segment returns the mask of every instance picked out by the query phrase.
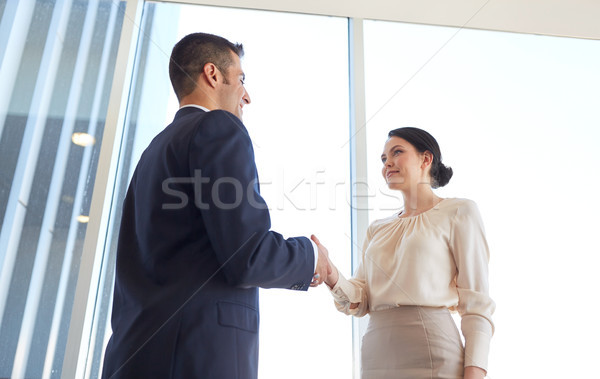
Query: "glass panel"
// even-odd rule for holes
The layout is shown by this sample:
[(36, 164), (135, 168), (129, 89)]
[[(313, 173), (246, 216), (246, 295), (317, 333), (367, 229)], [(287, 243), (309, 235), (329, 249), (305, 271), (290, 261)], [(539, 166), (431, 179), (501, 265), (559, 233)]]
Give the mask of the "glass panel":
[[(145, 7), (125, 131), (105, 257), (108, 265), (100, 294), (97, 339), (102, 344), (92, 352), (93, 368), (101, 364), (104, 347), (110, 335), (108, 311), (111, 305), (115, 248), (123, 198), (133, 171), (141, 154), (153, 137), (169, 124), (178, 108), (168, 77), (168, 60), (173, 45), (186, 34), (199, 31), (213, 33), (244, 44), (246, 53), (242, 62), (252, 103), (244, 109), (244, 119), (254, 144), (262, 194), (270, 206), (273, 230), (288, 236), (318, 234), (341, 269), (348, 273), (350, 265), (350, 220), (348, 202), (349, 182), (348, 117), (347, 20), (339, 18), (170, 4), (148, 3)], [(332, 377), (351, 377), (351, 319), (338, 313), (326, 288), (317, 288), (305, 293), (281, 290), (261, 290), (260, 378), (305, 378), (316, 374)], [(325, 336), (332, 339), (328, 346), (315, 342)], [(92, 369), (91, 377), (97, 375), (97, 369)]]
[[(599, 203), (595, 200), (600, 182), (600, 157), (594, 153), (600, 140), (600, 70), (600, 41), (586, 40), (369, 21), (365, 25), (369, 174), (373, 207), (370, 213), (371, 220), (390, 215), (402, 205), (402, 198), (384, 188), (379, 157), (389, 130), (403, 126), (416, 126), (430, 131), (440, 143), (445, 161), (455, 172), (449, 185), (437, 191), (442, 197), (466, 197), (478, 202), (486, 227), (491, 253), (491, 295), (497, 303), (495, 321), (497, 326), (490, 357), (490, 377), (544, 377), (587, 377), (589, 368), (571, 362), (590, 362), (596, 358), (589, 342), (600, 339), (600, 328), (595, 318), (600, 308), (587, 289), (600, 288), (600, 277), (595, 273), (600, 262), (597, 240)], [(564, 306), (564, 302), (576, 305), (576, 309)], [(578, 322), (572, 323), (574, 310)]]
[[(11, 2), (4, 6), (0, 28), (3, 32), (0, 49), (2, 64), (0, 71), (0, 171), (0, 321), (0, 377), (59, 377), (63, 362), (76, 280), (99, 151), (123, 11), (118, 1), (43, 1)], [(75, 145), (72, 139), (74, 133), (85, 133), (92, 139), (89, 145)]]

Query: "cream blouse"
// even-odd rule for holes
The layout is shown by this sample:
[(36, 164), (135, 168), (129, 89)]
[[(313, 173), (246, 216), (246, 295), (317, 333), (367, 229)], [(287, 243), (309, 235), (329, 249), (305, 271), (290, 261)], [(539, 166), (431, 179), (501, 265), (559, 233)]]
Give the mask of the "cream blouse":
[[(403, 305), (442, 306), (459, 312), (462, 318), (461, 328), (465, 341), (465, 366), (476, 366), (487, 370), (487, 360), (490, 340), (495, 329), (491, 317), (496, 305), (488, 294), (488, 268), (489, 252), (480, 215), (476, 203), (466, 199), (449, 198), (443, 200), (435, 207), (414, 217), (399, 218), (397, 213), (390, 217), (373, 222), (368, 228), (360, 262), (354, 277), (348, 281), (340, 272), (338, 283), (331, 289), (338, 310), (347, 314), (361, 317), (370, 312), (383, 310)], [(350, 303), (360, 303), (356, 309), (350, 309)]]

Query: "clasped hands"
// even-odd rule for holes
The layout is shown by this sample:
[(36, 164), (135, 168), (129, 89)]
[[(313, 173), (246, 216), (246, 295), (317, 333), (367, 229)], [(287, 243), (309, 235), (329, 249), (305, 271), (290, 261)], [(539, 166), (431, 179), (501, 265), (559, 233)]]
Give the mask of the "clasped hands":
[(325, 282), (330, 288), (334, 287), (338, 280), (339, 276), (337, 268), (333, 264), (329, 258), (328, 250), (323, 246), (315, 235), (311, 235), (312, 241), (317, 245), (318, 251), (318, 259), (316, 269), (312, 280), (310, 286), (315, 287)]

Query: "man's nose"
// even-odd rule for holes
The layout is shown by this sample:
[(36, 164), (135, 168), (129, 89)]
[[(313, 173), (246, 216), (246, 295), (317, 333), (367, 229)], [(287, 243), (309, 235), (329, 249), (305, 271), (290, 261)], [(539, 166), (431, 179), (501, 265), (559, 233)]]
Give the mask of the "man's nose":
[(244, 95), (242, 98), (243, 103), (246, 104), (250, 104), (251, 102), (251, 100), (248, 91), (244, 89), (245, 90)]

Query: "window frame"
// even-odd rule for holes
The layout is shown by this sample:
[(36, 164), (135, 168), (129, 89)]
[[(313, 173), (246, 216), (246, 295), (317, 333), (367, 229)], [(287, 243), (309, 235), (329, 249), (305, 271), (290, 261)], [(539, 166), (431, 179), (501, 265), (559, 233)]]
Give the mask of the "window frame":
[[(600, 13), (600, 2), (571, 3), (558, 1), (541, 3), (533, 0), (513, 0), (490, 4), (489, 0), (461, 0), (450, 3), (443, 0), (426, 0), (416, 3), (408, 0), (359, 2), (306, 0), (302, 2), (261, 0), (189, 0), (185, 1), (163, 0), (168, 3), (181, 3), (273, 11), (349, 17), (350, 119), (349, 129), (351, 158), (350, 169), (351, 188), (352, 267), (354, 271), (357, 260), (357, 246), (361, 246), (368, 224), (368, 194), (367, 183), (366, 150), (366, 132), (362, 126), (366, 124), (363, 25), (363, 19), (392, 21), (533, 34), (600, 40), (600, 29), (594, 16)], [(61, 378), (83, 378), (87, 364), (86, 359), (92, 331), (97, 282), (102, 270), (104, 243), (111, 207), (105, 207), (105, 202), (112, 194), (120, 147), (129, 90), (144, 0), (121, 0), (126, 2), (126, 6), (109, 103), (90, 211), (90, 219), (85, 236)], [(354, 319), (353, 326), (354, 377), (359, 377), (358, 358), (360, 346), (357, 337), (365, 322)], [(516, 13), (527, 17), (515, 17)]]

